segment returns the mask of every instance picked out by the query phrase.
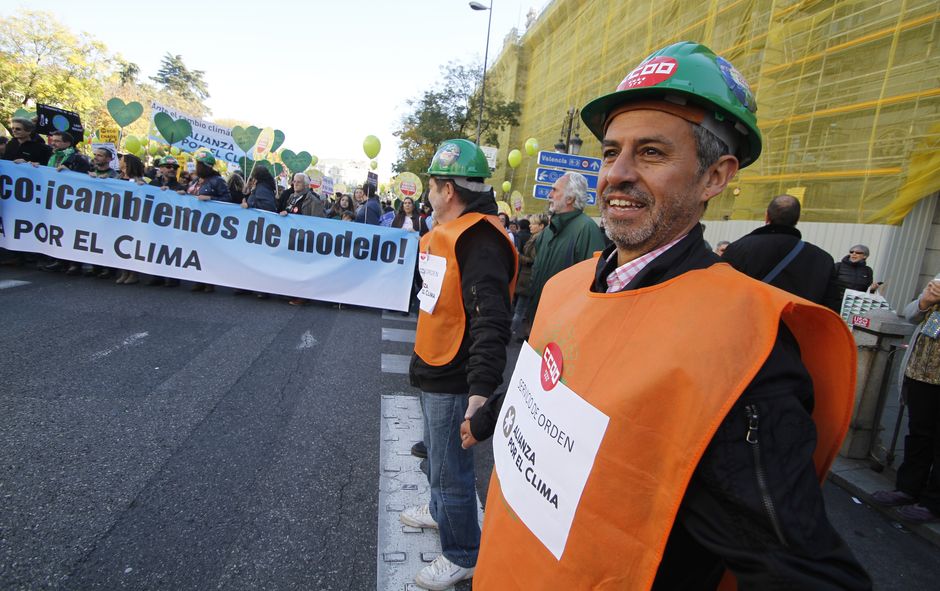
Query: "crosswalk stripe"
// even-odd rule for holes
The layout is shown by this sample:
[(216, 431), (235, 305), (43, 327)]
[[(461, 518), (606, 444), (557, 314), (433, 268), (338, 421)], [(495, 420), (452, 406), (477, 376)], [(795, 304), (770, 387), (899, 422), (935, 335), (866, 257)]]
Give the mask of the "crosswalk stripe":
[(0, 283), (0, 290), (7, 289), (29, 284), (31, 283), (27, 281), (15, 280), (2, 280)]
[(415, 343), (416, 337), (416, 331), (414, 330), (389, 328), (382, 327), (382, 340), (387, 341), (409, 343)]
[(405, 374), (409, 374), (410, 356), (408, 355), (392, 354), (381, 353), (381, 371), (386, 373)]

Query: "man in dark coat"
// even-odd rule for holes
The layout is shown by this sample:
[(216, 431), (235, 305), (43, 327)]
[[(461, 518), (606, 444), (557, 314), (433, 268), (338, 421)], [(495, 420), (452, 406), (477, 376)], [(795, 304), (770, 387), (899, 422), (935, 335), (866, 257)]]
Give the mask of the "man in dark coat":
[[(819, 247), (801, 240), (801, 232), (795, 228), (801, 213), (800, 202), (794, 197), (784, 194), (773, 198), (766, 211), (765, 218), (766, 224), (727, 246), (722, 258), (740, 272), (811, 301), (838, 311), (839, 304), (832, 257)], [(789, 262), (772, 277), (768, 277), (801, 243), (802, 247)]]

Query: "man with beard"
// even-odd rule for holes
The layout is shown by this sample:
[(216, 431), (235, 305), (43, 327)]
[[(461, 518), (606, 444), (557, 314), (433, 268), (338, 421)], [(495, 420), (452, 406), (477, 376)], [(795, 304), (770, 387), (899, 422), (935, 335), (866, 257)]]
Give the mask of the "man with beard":
[(853, 405), (855, 347), (847, 328), (833, 312), (736, 272), (705, 247), (700, 221), (708, 201), (720, 193), (739, 169), (756, 161), (762, 146), (754, 99), (743, 77), (731, 64), (700, 44), (681, 42), (656, 51), (628, 74), (615, 92), (592, 101), (580, 111), (585, 124), (603, 144), (597, 196), (607, 232), (614, 243), (597, 258), (561, 272), (547, 283), (528, 343), (521, 352), (499, 421), (488, 421), (486, 405), (463, 425), (463, 446), (469, 446), (501, 425), (493, 445), (496, 470), (490, 484), (474, 589), (537, 588), (578, 589), (716, 589), (726, 570), (743, 589), (870, 589), (870, 580), (826, 518), (820, 483), (846, 432)]

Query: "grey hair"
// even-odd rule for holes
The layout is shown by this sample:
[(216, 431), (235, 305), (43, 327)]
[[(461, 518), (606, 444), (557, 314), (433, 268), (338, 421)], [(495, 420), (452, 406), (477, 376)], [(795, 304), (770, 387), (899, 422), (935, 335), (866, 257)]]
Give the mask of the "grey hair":
[(588, 204), (588, 185), (586, 177), (577, 172), (568, 172), (562, 176), (568, 178), (564, 191), (564, 196), (566, 200), (572, 199), (574, 208), (582, 211)]
[(849, 250), (853, 250), (860, 251), (864, 253), (866, 257), (870, 256), (870, 252), (869, 248), (865, 245), (861, 244), (857, 244), (852, 246)]
[(310, 177), (303, 172), (299, 172), (294, 174), (291, 178), (291, 182), (299, 175), (303, 177), (305, 185), (309, 186), (310, 182)]
[(727, 144), (710, 131), (699, 125), (690, 122), (695, 142), (697, 159), (699, 164), (698, 171), (699, 176), (703, 175), (709, 168), (718, 161), (720, 157), (732, 154)]
[(32, 119), (28, 118), (20, 117), (14, 117), (11, 119), (11, 123), (18, 123), (23, 126), (25, 130), (31, 133), (35, 130), (36, 126)]

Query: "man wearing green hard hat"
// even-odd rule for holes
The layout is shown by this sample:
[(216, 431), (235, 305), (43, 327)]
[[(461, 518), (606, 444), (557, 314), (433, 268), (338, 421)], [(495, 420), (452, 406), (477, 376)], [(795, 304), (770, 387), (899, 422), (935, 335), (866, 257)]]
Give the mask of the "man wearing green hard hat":
[(410, 368), (410, 383), (421, 390), (421, 401), (430, 480), (430, 503), (405, 509), (399, 518), (407, 526), (439, 529), (442, 552), (431, 564), (421, 570), (414, 581), (424, 589), (446, 589), (473, 575), (479, 549), (480, 536), (472, 450), (461, 448), (461, 425), (496, 410), (485, 404), (503, 380), (511, 316), (510, 301), (517, 267), (516, 250), (498, 218), (493, 190), (484, 180), (491, 175), (485, 156), (476, 145), (465, 139), (451, 139), (439, 145), (429, 168), (428, 198), (434, 209), (435, 227), (420, 239), (419, 270), (423, 284), (419, 296), (420, 306), (415, 345)]
[[(474, 589), (702, 589), (731, 588), (735, 578), (741, 589), (870, 589), (871, 581), (827, 519), (820, 484), (845, 435), (853, 404), (855, 347), (843, 322), (831, 311), (738, 273), (706, 248), (700, 221), (709, 200), (720, 193), (740, 169), (757, 162), (762, 146), (756, 102), (745, 79), (733, 65), (701, 44), (682, 42), (657, 50), (627, 73), (615, 91), (589, 102), (580, 113), (602, 146), (597, 198), (606, 230), (613, 243), (595, 259), (572, 266), (549, 280), (497, 421), (471, 424), (472, 442), (494, 434), (495, 471), (488, 494), (481, 549), (474, 579)], [(510, 444), (521, 433), (533, 460), (525, 472), (512, 461)], [(542, 427), (547, 423), (560, 429), (565, 439)]]

